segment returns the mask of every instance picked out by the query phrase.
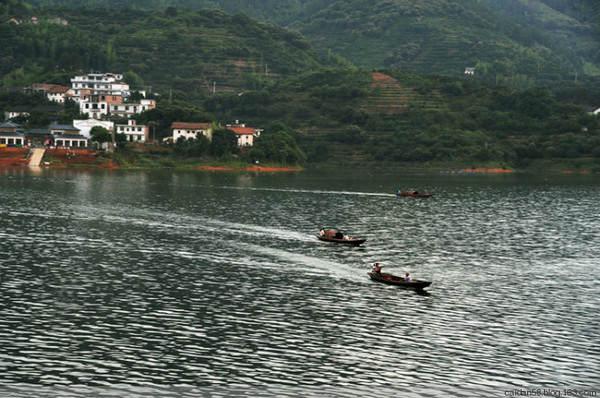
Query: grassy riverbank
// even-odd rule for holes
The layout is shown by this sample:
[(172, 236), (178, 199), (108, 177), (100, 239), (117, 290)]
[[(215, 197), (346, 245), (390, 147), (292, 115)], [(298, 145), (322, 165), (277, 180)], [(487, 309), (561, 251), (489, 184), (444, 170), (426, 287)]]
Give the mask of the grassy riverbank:
[[(177, 156), (170, 153), (159, 153), (147, 151), (130, 151), (111, 153), (106, 153), (102, 151), (57, 149), (47, 149), (39, 167), (60, 168), (75, 168), (79, 169), (92, 168), (117, 169), (152, 169), (165, 168), (189, 170), (193, 170), (268, 171), (301, 171), (303, 167), (275, 164), (251, 164), (234, 159), (215, 160), (207, 157), (198, 158)], [(29, 148), (0, 148), (0, 167), (26, 167), (29, 163)]]
[[(300, 171), (306, 169), (352, 169), (423, 170), (449, 172), (500, 173), (513, 172), (550, 172), (592, 174), (600, 174), (600, 165), (596, 159), (547, 159), (528, 162), (524, 167), (511, 167), (511, 165), (491, 162), (393, 162), (337, 162), (333, 160), (321, 163), (310, 163), (305, 166), (273, 164), (250, 164), (234, 158), (217, 160), (207, 157), (184, 157), (154, 148), (153, 150), (107, 153), (100, 151), (57, 149), (47, 150), (42, 160), (41, 167), (65, 168), (142, 169), (155, 169), (164, 168), (188, 170), (237, 171)], [(24, 167), (28, 165), (29, 148), (0, 148), (0, 167)]]

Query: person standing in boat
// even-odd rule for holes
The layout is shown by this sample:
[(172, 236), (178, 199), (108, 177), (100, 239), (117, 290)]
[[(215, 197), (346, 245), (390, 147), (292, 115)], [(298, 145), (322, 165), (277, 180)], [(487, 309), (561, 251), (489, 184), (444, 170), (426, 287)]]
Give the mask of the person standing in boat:
[(382, 266), (378, 263), (374, 263), (372, 267), (375, 274), (379, 276), (381, 275), (381, 270)]
[(404, 280), (405, 278), (405, 281), (410, 282), (408, 281), (412, 281), (412, 277), (410, 276), (409, 272), (406, 272), (405, 276)]

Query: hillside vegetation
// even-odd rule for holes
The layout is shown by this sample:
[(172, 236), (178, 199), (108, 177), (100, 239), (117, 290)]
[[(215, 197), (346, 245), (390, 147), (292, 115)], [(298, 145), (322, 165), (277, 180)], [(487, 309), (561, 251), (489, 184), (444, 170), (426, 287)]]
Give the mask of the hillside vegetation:
[[(515, 20), (493, 10), (483, 3), (475, 0), (450, 1), (446, 0), (378, 0), (374, 1), (356, 0), (339, 0), (296, 26), (316, 48), (338, 52), (358, 66), (394, 68), (422, 73), (457, 76), (463, 74), (466, 67), (476, 67), (474, 79), (520, 87), (539, 85), (561, 88), (575, 86), (576, 72), (580, 81), (599, 83), (593, 79), (600, 73), (597, 47), (599, 32), (598, 26), (590, 23), (579, 23), (548, 7), (553, 13), (539, 14), (539, 20), (531, 17), (526, 21)], [(565, 20), (572, 21), (568, 31), (570, 40), (558, 40), (554, 25), (566, 27)], [(596, 44), (595, 54), (589, 47)], [(496, 2), (504, 4), (513, 2)]]
[[(215, 10), (203, 10), (196, 12), (178, 12), (172, 8), (166, 11), (138, 11), (130, 9), (110, 10), (77, 10), (63, 9), (20, 11), (30, 16), (36, 15), (40, 23), (0, 24), (2, 52), (0, 60), (0, 73), (3, 77), (2, 86), (7, 87), (25, 85), (44, 80), (67, 85), (74, 74), (93, 71), (131, 71), (142, 79), (133, 82), (146, 84), (156, 91), (181, 90), (198, 95), (220, 91), (237, 91), (261, 87), (268, 82), (320, 66), (310, 45), (300, 34), (239, 14), (234, 15)], [(58, 17), (69, 22), (66, 26), (47, 21), (51, 17)], [(133, 87), (140, 90), (147, 87)]]
[[(307, 25), (322, 29), (321, 43), (346, 38), (348, 55), (354, 51), (366, 60), (384, 55), (368, 41), (371, 37), (392, 51), (412, 40), (423, 40), (423, 46), (411, 47), (386, 68), (351, 67), (333, 51), (321, 59), (301, 34), (240, 14), (230, 14), (217, 10), (179, 10), (171, 6), (163, 10), (38, 8), (12, 0), (0, 5), (0, 13), (24, 20), (36, 15), (40, 23), (0, 23), (2, 89), (39, 83), (69, 84), (70, 77), (91, 71), (122, 72), (133, 89), (149, 89), (158, 101), (158, 108), (135, 117), (139, 123), (153, 126), (153, 137), (159, 140), (170, 135), (171, 122), (231, 122), (237, 120), (273, 132), (272, 141), (264, 143), (270, 158), (312, 162), (342, 165), (417, 164), (431, 166), (465, 166), (536, 167), (542, 162), (563, 162), (574, 168), (600, 170), (600, 138), (598, 118), (587, 113), (586, 107), (597, 108), (600, 89), (582, 76), (566, 90), (557, 91), (563, 81), (556, 74), (569, 62), (566, 54), (555, 70), (552, 49), (535, 40), (532, 48), (521, 47), (506, 35), (494, 36), (492, 27), (501, 22), (482, 17), (496, 15), (482, 2), (467, 0), (461, 2), (434, 0), (429, 2), (397, 0), (368, 3), (361, 0), (295, 3), (304, 12), (319, 5)], [(466, 64), (465, 55), (495, 53), (495, 61), (479, 59), (475, 76), (434, 74), (410, 72), (412, 66), (421, 65), (416, 69), (454, 68)], [(557, 83), (543, 87), (537, 77), (505, 74), (521, 62)], [(31, 102), (32, 97), (3, 92), (0, 98), (2, 110)], [(180, 144), (176, 152), (187, 155), (208, 153), (206, 142)], [(36, 113), (29, 117), (27, 128), (45, 127), (56, 115)], [(72, 103), (57, 118), (65, 123), (79, 114)], [(259, 151), (242, 151), (243, 160), (266, 159)], [(493, 45), (466, 45), (484, 34)], [(376, 15), (371, 31), (364, 27), (369, 15)], [(67, 26), (48, 21), (49, 17), (68, 20)], [(466, 35), (464, 25), (482, 30)], [(279, 147), (293, 148), (275, 157)], [(400, 33), (405, 40), (399, 40), (391, 33)], [(389, 25), (381, 25), (387, 16)], [(294, 148), (297, 142), (303, 153)]]
[(600, 169), (600, 132), (597, 117), (589, 115), (583, 107), (558, 101), (547, 89), (538, 87), (522, 90), (481, 84), (464, 79), (428, 76), (394, 70), (330, 69), (312, 72), (288, 79), (270, 88), (242, 96), (222, 95), (208, 99), (204, 104), (205, 109), (227, 120), (236, 116), (257, 126), (274, 118), (298, 132), (294, 136), (308, 157), (308, 161), (351, 165), (420, 163), (432, 166), (459, 165), (466, 167), (489, 165), (511, 168), (528, 168), (545, 160), (578, 161), (570, 166)]
[(130, 8), (164, 10), (170, 7), (178, 10), (218, 9), (231, 13), (242, 13), (289, 27), (302, 33), (316, 50), (323, 56), (342, 56), (357, 66), (394, 68), (422, 73), (461, 76), (467, 67), (477, 67), (473, 79), (518, 87), (541, 85), (556, 89), (570, 88), (578, 85), (600, 88), (600, 53), (598, 49), (600, 5), (596, 0), (514, 0), (508, 1), (486, 0), (250, 0), (243, 1), (221, 0), (71, 0), (31, 0), (33, 4), (78, 7)]

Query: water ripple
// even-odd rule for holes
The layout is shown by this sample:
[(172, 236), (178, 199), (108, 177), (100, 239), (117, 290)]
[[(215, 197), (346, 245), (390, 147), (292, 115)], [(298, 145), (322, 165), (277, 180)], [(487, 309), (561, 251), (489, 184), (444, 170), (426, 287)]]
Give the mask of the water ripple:
[[(424, 201), (398, 197), (382, 190), (390, 177), (373, 175), (331, 178), (168, 173), (151, 176), (144, 174), (85, 174), (55, 171), (47, 175), (0, 175), (0, 292), (0, 395), (5, 396), (128, 396), (196, 396), (204, 394), (235, 396), (430, 396), (501, 395), (515, 388), (596, 388), (600, 366), (600, 273), (598, 267), (600, 232), (600, 187), (595, 183), (525, 181), (503, 177), (475, 181), (403, 176), (402, 180), (425, 184), (437, 195)], [(416, 277), (435, 281), (425, 295), (371, 282), (365, 274), (376, 260), (392, 273), (412, 272)], [(313, 237), (321, 226), (335, 227), (368, 239), (361, 248), (324, 244)], [(567, 193), (576, 189), (585, 193), (577, 199)]]

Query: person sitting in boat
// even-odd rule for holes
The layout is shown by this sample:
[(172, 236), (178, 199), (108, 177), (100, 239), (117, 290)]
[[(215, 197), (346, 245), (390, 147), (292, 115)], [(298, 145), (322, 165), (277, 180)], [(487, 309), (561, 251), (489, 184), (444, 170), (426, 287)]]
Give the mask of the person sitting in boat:
[(374, 263), (372, 267), (375, 274), (379, 276), (381, 275), (381, 270), (382, 266), (378, 263)]
[(320, 231), (320, 235), (319, 233), (320, 236), (324, 236), (326, 232), (326, 230), (323, 226)]
[(406, 272), (404, 280), (408, 282), (412, 280), (412, 278), (409, 273), (410, 272)]

